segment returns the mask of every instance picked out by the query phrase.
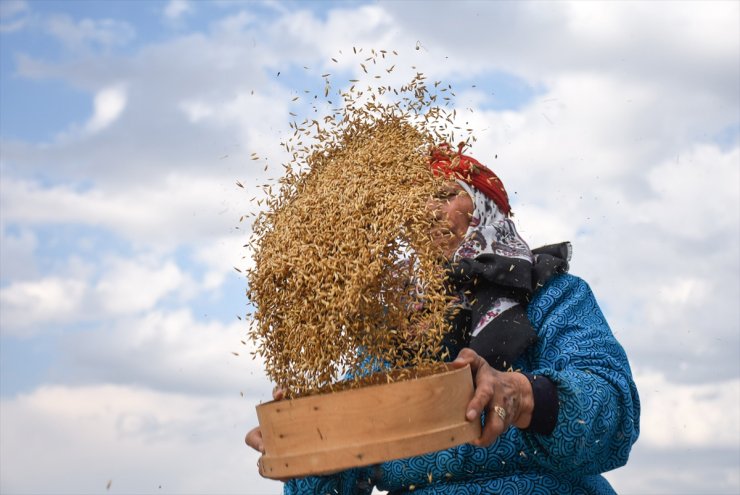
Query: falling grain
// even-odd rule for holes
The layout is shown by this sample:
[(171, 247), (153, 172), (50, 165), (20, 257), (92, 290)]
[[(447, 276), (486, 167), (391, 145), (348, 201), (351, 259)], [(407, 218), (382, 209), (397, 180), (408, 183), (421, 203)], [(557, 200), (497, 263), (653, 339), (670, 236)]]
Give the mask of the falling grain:
[[(346, 92), (339, 92), (343, 105), (322, 119), (306, 119), (300, 126), (290, 125), (296, 133), (282, 146), (294, 152), (274, 193), (267, 188), (266, 207), (254, 221), (251, 245), (254, 264), (247, 272), (249, 287), (247, 295), (256, 309), (248, 335), (256, 347), (255, 355), (263, 359), (268, 377), (292, 397), (363, 384), (361, 378), (381, 362), (396, 372), (391, 379), (403, 379), (409, 369), (426, 370), (438, 365), (441, 339), (447, 329), (450, 300), (444, 289), (445, 272), (430, 234), (434, 221), (426, 207), (440, 185), (428, 168), (429, 148), (445, 139), (447, 112), (433, 105), (437, 96), (426, 87), (424, 74), (419, 73), (401, 89), (385, 85), (360, 91), (353, 86)], [(378, 97), (392, 91), (399, 100), (387, 102)], [(356, 378), (339, 385), (348, 371)], [(328, 97), (328, 81), (323, 96)]]

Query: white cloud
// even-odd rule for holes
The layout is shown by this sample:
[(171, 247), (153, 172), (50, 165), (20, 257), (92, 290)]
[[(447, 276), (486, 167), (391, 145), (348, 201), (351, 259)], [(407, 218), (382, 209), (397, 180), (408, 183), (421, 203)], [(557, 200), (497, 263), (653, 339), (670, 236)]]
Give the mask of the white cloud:
[(28, 15), (30, 11), (28, 2), (24, 0), (6, 0), (0, 3), (0, 33), (7, 34), (19, 31), (27, 25), (28, 21)]
[[(81, 272), (71, 273), (66, 276), (52, 275), (33, 280), (15, 281), (0, 289), (0, 301), (2, 305), (2, 328), (4, 334), (31, 335), (41, 332), (55, 332), (58, 325), (73, 322), (105, 321), (123, 315), (135, 314), (152, 309), (169, 296), (175, 295), (184, 301), (196, 295), (197, 289), (192, 278), (172, 261), (151, 255), (141, 255), (136, 258), (108, 258), (94, 268), (95, 272), (91, 273), (89, 267)], [(68, 260), (74, 265), (75, 258)]]
[(212, 28), (213, 33), (220, 36), (238, 36), (243, 33), (245, 29), (257, 21), (259, 19), (254, 15), (245, 11), (241, 11), (236, 14), (226, 17), (218, 21)]
[(103, 493), (109, 481), (111, 493), (277, 493), (281, 489), (279, 483), (255, 477), (257, 454), (243, 443), (244, 434), (256, 423), (253, 394), (243, 399), (235, 392), (229, 396), (204, 396), (157, 392), (146, 388), (108, 385), (104, 386), (74, 387), (56, 386), (39, 388), (30, 393), (2, 401), (0, 456), (4, 461), (0, 490), (4, 493)]
[(737, 87), (727, 83), (738, 77), (737, 19), (740, 7), (734, 2), (628, 2), (624, 3), (554, 2), (545, 4), (465, 2), (455, 5), (455, 15), (445, 19), (445, 30), (455, 36), (438, 36), (438, 10), (423, 8), (423, 2), (382, 2), (381, 7), (391, 15), (399, 30), (415, 34), (429, 52), (439, 58), (448, 57), (434, 69), (446, 80), (456, 73), (476, 76), (492, 65), (534, 81), (549, 81), (562, 75), (589, 72), (606, 73), (619, 80), (639, 80), (691, 89), (698, 93), (718, 93), (722, 98), (737, 101)]
[[(117, 122), (103, 133), (85, 134), (70, 132), (55, 142), (44, 146), (18, 142), (4, 142), (3, 162), (14, 166), (19, 175), (49, 177), (54, 182), (67, 182), (73, 179), (118, 189), (132, 183), (140, 187), (140, 176), (163, 179), (168, 174), (189, 172), (202, 177), (206, 171), (209, 179), (220, 178), (231, 183), (246, 172), (257, 180), (264, 175), (249, 159), (251, 152), (256, 151), (262, 156), (270, 156), (275, 167), (283, 157), (277, 136), (289, 134), (290, 89), (275, 83), (264, 71), (262, 64), (278, 59), (269, 51), (254, 50), (251, 38), (260, 34), (253, 32), (236, 37), (190, 35), (146, 47), (130, 58), (120, 59), (110, 56), (101, 56), (89, 63), (64, 62), (52, 64), (26, 56), (19, 57), (19, 75), (38, 79), (59, 78), (94, 92), (104, 88), (115, 88), (124, 80), (126, 89), (125, 112)], [(96, 117), (95, 123), (108, 121)], [(101, 104), (101, 109), (116, 106)]]
[(694, 307), (700, 307), (710, 295), (708, 289), (708, 285), (704, 280), (693, 278), (676, 277), (663, 284), (658, 291), (658, 297), (668, 304), (687, 305)]
[(676, 155), (665, 160), (648, 173), (647, 178), (657, 197), (644, 203), (641, 208), (644, 221), (661, 220), (654, 226), (663, 231), (667, 231), (686, 241), (714, 238), (720, 242), (732, 240), (734, 231), (737, 243), (737, 227), (740, 223), (740, 211), (738, 211), (738, 192), (740, 181), (740, 147), (735, 147), (724, 152), (716, 145), (700, 143), (687, 150), (676, 150)]
[(647, 448), (691, 447), (700, 448), (736, 448), (740, 443), (740, 378), (691, 385), (672, 383), (663, 376), (655, 373), (642, 374), (637, 372), (635, 380), (641, 393), (641, 431), (640, 444)]
[(94, 99), (94, 113), (84, 128), (89, 132), (98, 132), (109, 126), (118, 119), (126, 107), (127, 99), (127, 95), (124, 87), (120, 85), (105, 88), (97, 92)]
[(214, 109), (206, 103), (195, 101), (181, 102), (180, 107), (187, 116), (189, 121), (192, 123), (198, 123), (204, 119), (214, 116)]
[(0, 19), (4, 21), (5, 20), (19, 14), (27, 12), (29, 9), (29, 3), (25, 0), (7, 0), (0, 4)]
[(178, 245), (223, 236), (235, 228), (241, 215), (255, 208), (249, 201), (247, 194), (255, 194), (256, 184), (245, 181), (250, 187), (246, 192), (235, 185), (236, 170), (233, 177), (223, 178), (209, 176), (171, 175), (160, 181), (152, 179), (126, 188), (112, 185), (80, 190), (71, 185), (44, 187), (35, 182), (6, 179), (1, 185), (3, 218), (9, 224), (41, 225), (48, 224), (84, 224), (118, 234), (124, 239), (136, 246), (172, 249)]
[(248, 237), (244, 236), (240, 239), (233, 236), (224, 236), (195, 247), (193, 258), (207, 267), (201, 283), (203, 288), (207, 290), (218, 288), (222, 285), (227, 275), (234, 273), (236, 268), (243, 273), (252, 265), (250, 250), (245, 245)]
[(151, 259), (115, 259), (107, 268), (102, 278), (95, 286), (93, 290), (95, 299), (100, 302), (101, 309), (107, 314), (124, 314), (150, 310), (164, 297), (171, 293), (178, 291), (192, 293), (194, 289), (192, 280), (177, 266), (171, 261), (166, 261), (155, 258)]
[(2, 306), (1, 320), (3, 333), (12, 333), (19, 332), (22, 327), (36, 327), (52, 321), (65, 321), (79, 317), (79, 313), (86, 294), (86, 285), (84, 281), (63, 279), (52, 276), (32, 281), (16, 282), (0, 289), (0, 302)]
[(136, 31), (131, 25), (125, 22), (112, 19), (91, 19), (87, 18), (76, 21), (67, 15), (57, 14), (49, 17), (46, 24), (49, 34), (56, 38), (69, 48), (84, 48), (93, 46), (110, 47), (124, 45), (136, 38)]
[(4, 280), (12, 280), (17, 281), (31, 279), (38, 276), (38, 272), (36, 260), (36, 250), (38, 246), (38, 239), (30, 229), (22, 229), (16, 234), (8, 232), (4, 227), (0, 231), (0, 276)]
[(644, 448), (639, 441), (630, 454), (630, 465), (604, 474), (618, 493), (639, 495), (671, 493), (673, 495), (724, 494), (730, 495), (737, 493), (740, 486), (740, 474), (737, 469), (740, 459), (737, 449), (713, 448), (702, 449), (690, 446), (683, 447), (673, 446), (666, 448)]
[(184, 16), (193, 12), (193, 6), (189, 1), (185, 0), (170, 0), (165, 7), (163, 12), (165, 17), (169, 21), (175, 21), (180, 19)]
[(254, 346), (246, 337), (247, 323), (234, 316), (228, 324), (201, 314), (197, 320), (190, 309), (183, 308), (169, 311), (157, 310), (140, 315), (98, 321), (95, 329), (67, 336), (59, 346), (64, 352), (58, 363), (57, 375), (78, 383), (112, 383), (144, 386), (166, 391), (214, 394), (270, 390), (261, 362), (252, 358)]

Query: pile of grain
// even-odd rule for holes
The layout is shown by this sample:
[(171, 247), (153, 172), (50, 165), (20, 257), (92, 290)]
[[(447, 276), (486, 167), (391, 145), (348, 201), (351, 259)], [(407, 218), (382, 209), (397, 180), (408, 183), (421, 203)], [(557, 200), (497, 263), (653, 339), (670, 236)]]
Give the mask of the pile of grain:
[(253, 225), (254, 268), (248, 271), (248, 297), (255, 308), (250, 333), (270, 379), (293, 397), (336, 388), (347, 371), (359, 376), (367, 373), (368, 360), (389, 363), (392, 369), (426, 369), (439, 363), (439, 345), (447, 324), (448, 299), (444, 290), (444, 271), (439, 261), (439, 250), (431, 243), (430, 228), (433, 222), (426, 205), (440, 185), (428, 168), (429, 147), (441, 141), (440, 112), (420, 73), (410, 83), (395, 90), (387, 85), (360, 91), (353, 86), (341, 95), (344, 104), (320, 122), (315, 120), (295, 125), (296, 134), (284, 146), (294, 154), (278, 187)]

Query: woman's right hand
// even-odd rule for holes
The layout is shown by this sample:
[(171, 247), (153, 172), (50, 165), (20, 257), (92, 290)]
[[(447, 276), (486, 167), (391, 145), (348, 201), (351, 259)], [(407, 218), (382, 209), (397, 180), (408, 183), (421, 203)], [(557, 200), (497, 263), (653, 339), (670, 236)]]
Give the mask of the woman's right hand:
[(475, 385), (474, 396), (469, 403), (466, 417), (467, 421), (480, 421), (482, 412), (486, 412), (485, 421), (480, 438), (470, 443), (480, 447), (489, 447), (510, 425), (522, 429), (526, 428), (530, 425), (534, 403), (532, 387), (528, 380), (523, 374), (515, 372), (502, 372), (494, 369), (480, 356), (470, 348), (463, 348), (451, 365), (458, 370), (469, 364), (473, 374)]
[(247, 445), (263, 454), (265, 453), (264, 448), (261, 431), (259, 425), (248, 432), (245, 438), (245, 441)]
[[(263, 440), (261, 430), (259, 425), (248, 432), (245, 438), (245, 441), (247, 445), (263, 454), (265, 453), (264, 448)], [(285, 390), (280, 388), (275, 387), (273, 390), (273, 400), (277, 401), (282, 400), (285, 396)]]

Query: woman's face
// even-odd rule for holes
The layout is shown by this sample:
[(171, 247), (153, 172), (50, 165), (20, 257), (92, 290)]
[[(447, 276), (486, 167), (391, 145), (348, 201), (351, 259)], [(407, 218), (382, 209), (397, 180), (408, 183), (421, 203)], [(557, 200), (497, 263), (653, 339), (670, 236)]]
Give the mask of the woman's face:
[(430, 201), (427, 206), (433, 214), (436, 225), (432, 232), (435, 243), (442, 249), (445, 257), (449, 259), (457, 249), (464, 238), (470, 223), (474, 209), (473, 201), (461, 186), (452, 180), (445, 183)]

